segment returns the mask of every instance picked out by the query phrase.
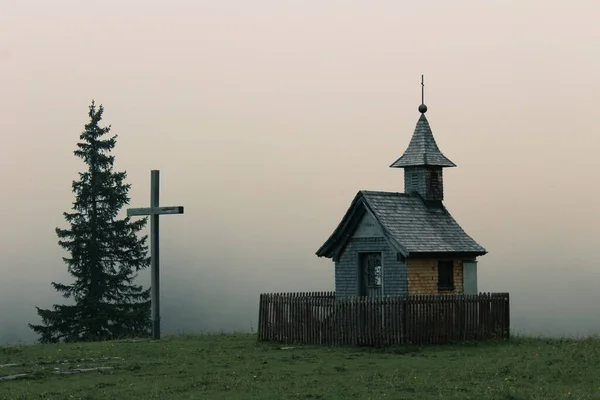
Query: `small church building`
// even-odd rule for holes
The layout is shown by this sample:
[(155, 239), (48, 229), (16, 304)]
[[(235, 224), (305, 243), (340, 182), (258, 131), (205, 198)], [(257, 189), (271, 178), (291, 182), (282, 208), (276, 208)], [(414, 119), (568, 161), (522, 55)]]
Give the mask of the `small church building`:
[(427, 294), (477, 294), (477, 258), (488, 252), (463, 230), (443, 204), (443, 169), (457, 166), (439, 151), (426, 116), (427, 107), (422, 103), (419, 107), (420, 116), (407, 149), (390, 167), (404, 169), (404, 193), (360, 190), (336, 229), (316, 253), (320, 257), (331, 258), (335, 264), (335, 289), (337, 297)]

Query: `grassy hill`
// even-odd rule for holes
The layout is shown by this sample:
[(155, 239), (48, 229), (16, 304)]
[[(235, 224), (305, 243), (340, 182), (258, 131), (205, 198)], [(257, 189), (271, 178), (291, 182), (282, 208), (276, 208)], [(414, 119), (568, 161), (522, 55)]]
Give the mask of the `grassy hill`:
[[(76, 344), (17, 346), (0, 348), (0, 376), (30, 374), (14, 380), (0, 380), (0, 399), (83, 399), (87, 400), (114, 399), (417, 399), (600, 399), (600, 339), (562, 340), (518, 338), (503, 342), (426, 347), (377, 349), (298, 346), (291, 348), (274, 344), (257, 344), (255, 334), (175, 336), (156, 341), (145, 340)], [(73, 369), (103, 368), (69, 375)]]

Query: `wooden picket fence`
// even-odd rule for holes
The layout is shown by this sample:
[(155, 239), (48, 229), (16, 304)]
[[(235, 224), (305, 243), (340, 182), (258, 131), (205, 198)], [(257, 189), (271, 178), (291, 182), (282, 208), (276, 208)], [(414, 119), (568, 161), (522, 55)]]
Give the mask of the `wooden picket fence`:
[(509, 293), (481, 293), (477, 295), (423, 295), (335, 298), (335, 292), (313, 292), (307, 293), (260, 294), (258, 333), (259, 340), (286, 343), (335, 345), (356, 345), (377, 346), (413, 344), (438, 344), (465, 341), (508, 338), (510, 328)]

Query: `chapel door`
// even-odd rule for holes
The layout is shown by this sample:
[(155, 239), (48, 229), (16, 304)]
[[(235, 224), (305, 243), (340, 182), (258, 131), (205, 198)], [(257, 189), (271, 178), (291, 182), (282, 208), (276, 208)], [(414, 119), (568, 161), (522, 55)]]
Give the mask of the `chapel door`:
[(359, 296), (366, 296), (373, 297), (382, 295), (382, 254), (379, 252), (374, 252), (370, 253), (359, 253), (360, 278)]

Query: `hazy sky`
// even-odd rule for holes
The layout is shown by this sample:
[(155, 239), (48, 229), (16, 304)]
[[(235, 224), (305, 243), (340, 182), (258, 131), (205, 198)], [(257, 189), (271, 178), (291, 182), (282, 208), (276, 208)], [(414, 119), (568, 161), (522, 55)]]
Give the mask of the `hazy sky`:
[(116, 168), (128, 171), (133, 207), (148, 206), (150, 169), (161, 169), (161, 204), (186, 206), (184, 215), (161, 218), (163, 325), (167, 331), (246, 330), (256, 326), (258, 297), (260, 292), (333, 290), (333, 262), (313, 255), (338, 223), (357, 190), (403, 191), (403, 171), (387, 167), (404, 152), (419, 116), (421, 74), (425, 74), (427, 115), (440, 149), (458, 166), (445, 172), (445, 204), (461, 225), (490, 252), (479, 260), (479, 289), (511, 292), (514, 329), (556, 335), (600, 332), (600, 256), (596, 250), (600, 233), (599, 189), (600, 108), (600, 4), (595, 0), (552, 1), (548, 0), (331, 1), (285, 0), (138, 1), (106, 0), (102, 2), (0, 0), (0, 204), (3, 216), (0, 231), (0, 342), (34, 338), (25, 323), (38, 321), (34, 306), (49, 307), (60, 299), (49, 282), (69, 280), (53, 228), (66, 225), (61, 214), (72, 206), (71, 182), (85, 166), (72, 154), (87, 118), (87, 108), (93, 98), (106, 107), (104, 122), (118, 135)]

